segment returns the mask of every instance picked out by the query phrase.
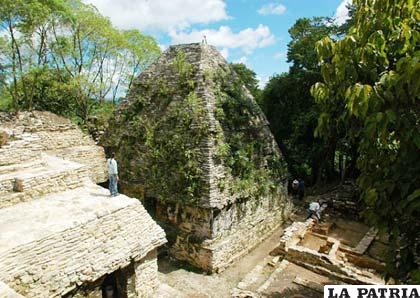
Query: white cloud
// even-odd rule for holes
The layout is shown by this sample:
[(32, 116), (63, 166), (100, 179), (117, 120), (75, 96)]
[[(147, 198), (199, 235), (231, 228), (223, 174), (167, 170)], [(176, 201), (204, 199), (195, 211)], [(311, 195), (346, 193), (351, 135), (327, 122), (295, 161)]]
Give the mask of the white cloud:
[(338, 25), (342, 25), (349, 17), (347, 6), (348, 5), (352, 3), (352, 0), (343, 0), (337, 8), (336, 10), (335, 17), (335, 21)]
[(221, 55), (226, 59), (227, 59), (229, 54), (229, 50), (226, 48), (224, 48), (220, 50)]
[(236, 33), (232, 31), (230, 27), (226, 26), (222, 26), (217, 29), (212, 29), (198, 30), (194, 29), (188, 32), (184, 31), (171, 31), (169, 34), (174, 44), (200, 42), (205, 34), (208, 43), (221, 48), (232, 49), (240, 49), (248, 54), (258, 48), (262, 48), (271, 45), (275, 42), (275, 38), (268, 27), (260, 24), (257, 28), (247, 28)]
[(245, 65), (247, 65), (247, 57), (245, 56), (240, 57), (239, 59), (232, 61), (235, 63), (241, 63)]
[(277, 60), (281, 60), (281, 59), (286, 57), (286, 53), (284, 52), (278, 51), (280, 52), (276, 52), (274, 55), (274, 58)]
[(226, 5), (224, 0), (202, 0), (200, 1), (194, 0), (131, 0), (82, 0), (86, 3), (94, 4), (102, 14), (110, 18), (113, 24), (120, 28), (127, 29), (135, 28), (144, 30), (146, 29), (167, 32), (173, 29), (183, 29), (187, 28), (193, 24), (206, 24), (212, 22), (228, 19), (229, 18), (226, 11)]
[(269, 15), (271, 14), (280, 15), (286, 12), (287, 8), (283, 5), (279, 3), (270, 3), (261, 7), (258, 11), (259, 14), (264, 15)]
[(258, 86), (260, 89), (264, 89), (264, 88), (267, 84), (269, 80), (269, 76), (265, 75), (257, 75), (256, 79), (258, 80)]

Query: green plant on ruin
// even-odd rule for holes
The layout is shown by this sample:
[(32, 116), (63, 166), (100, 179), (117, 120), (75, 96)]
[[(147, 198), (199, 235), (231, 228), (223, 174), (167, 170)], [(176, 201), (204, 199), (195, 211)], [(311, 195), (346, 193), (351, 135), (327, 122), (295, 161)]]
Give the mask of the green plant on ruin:
[[(200, 162), (200, 148), (205, 138), (208, 134), (208, 125), (204, 118), (206, 113), (200, 99), (194, 91), (193, 77), (194, 69), (192, 65), (186, 62), (183, 52), (178, 52), (173, 65), (173, 71), (179, 79), (174, 85), (163, 81), (153, 82), (149, 85), (145, 83), (139, 87), (141, 95), (134, 99), (125, 113), (123, 122), (130, 126), (124, 128), (125, 134), (120, 141), (118, 147), (125, 151), (118, 154), (123, 166), (126, 170), (122, 177), (125, 180), (139, 179), (143, 183), (148, 193), (163, 201), (176, 201), (186, 204), (195, 204), (200, 197), (205, 187)], [(142, 168), (138, 168), (137, 164), (142, 164)]]
[(265, 136), (261, 134), (261, 124), (251, 122), (260, 120), (261, 111), (257, 105), (246, 92), (241, 81), (236, 78), (232, 80), (232, 75), (228, 72), (221, 73), (217, 76), (209, 76), (216, 79), (217, 91), (217, 99), (216, 103), (215, 116), (221, 125), (221, 129), (217, 130), (216, 137), (216, 154), (221, 163), (223, 164), (232, 180), (228, 182), (224, 180), (219, 181), (219, 187), (222, 191), (229, 184), (231, 195), (241, 198), (257, 198), (263, 196), (267, 196), (278, 192), (281, 181), (285, 178), (285, 166), (281, 161), (280, 156), (275, 155), (267, 156), (266, 144), (267, 140)]
[(193, 90), (195, 85), (193, 78), (194, 74), (194, 69), (193, 65), (192, 65), (186, 61), (185, 53), (182, 51), (178, 50), (176, 54), (176, 56), (174, 60), (174, 67), (178, 73), (179, 77), (179, 79), (178, 83), (180, 88), (182, 89), (186, 89)]
[(137, 96), (131, 100), (120, 117), (125, 126), (120, 128), (121, 137), (116, 146), (125, 152), (117, 152), (125, 171), (121, 175), (123, 180), (128, 181), (136, 180), (145, 186), (146, 192), (162, 201), (175, 201), (185, 205), (197, 204), (204, 193), (208, 192), (209, 186), (205, 179), (202, 164), (206, 163), (202, 150), (207, 141), (213, 140), (216, 148), (215, 163), (221, 165), (226, 169), (227, 177), (219, 181), (220, 190), (229, 189), (233, 198), (244, 199), (271, 195), (278, 192), (285, 168), (279, 156), (268, 154), (271, 150), (261, 129), (265, 124), (259, 108), (249, 95), (238, 78), (229, 68), (222, 70), (223, 73), (208, 70), (204, 74), (204, 83), (216, 93), (217, 99), (214, 115), (218, 121), (211, 131), (209, 125), (208, 110), (203, 101), (195, 92), (195, 79), (197, 69), (186, 61), (185, 53), (178, 51), (170, 67), (165, 69), (174, 80), (153, 79), (153, 81), (143, 80), (134, 86)]

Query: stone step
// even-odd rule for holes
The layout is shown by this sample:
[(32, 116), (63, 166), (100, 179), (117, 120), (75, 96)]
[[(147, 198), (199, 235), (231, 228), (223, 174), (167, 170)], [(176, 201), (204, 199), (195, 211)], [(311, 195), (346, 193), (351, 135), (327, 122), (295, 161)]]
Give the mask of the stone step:
[(29, 201), (47, 194), (76, 188), (82, 186), (89, 180), (90, 174), (88, 167), (77, 163), (49, 156), (40, 156), (41, 164), (34, 163), (32, 168), (28, 162), (27, 167), (19, 168), (15, 171), (0, 175), (0, 209), (23, 201)]
[(268, 278), (260, 285), (256, 291), (259, 294), (264, 294), (264, 293), (278, 276), (280, 275), (287, 266), (290, 263), (286, 260), (282, 260), (282, 261), (278, 263), (274, 271), (272, 271)]
[(37, 131), (33, 132), (19, 131), (14, 131), (7, 143), (0, 148), (0, 166), (5, 165), (18, 164), (36, 158), (41, 152), (45, 152), (57, 150), (59, 151), (65, 149), (70, 150), (77, 147), (91, 147), (95, 144), (90, 138), (77, 129), (67, 129), (60, 131)]
[[(74, 189), (48, 194), (31, 201), (1, 209), (0, 210), (0, 260), (3, 252), (7, 251), (11, 248), (19, 246), (33, 241), (37, 239), (42, 239), (53, 233), (66, 230), (72, 227), (83, 224), (112, 213), (116, 210), (139, 203), (136, 199), (129, 198), (123, 195), (117, 197), (111, 198), (108, 190), (89, 182), (82, 186)], [(108, 227), (112, 230), (113, 227)]]
[(256, 293), (256, 298), (260, 290), (264, 288), (268, 280), (269, 280), (273, 273), (275, 273), (281, 265), (280, 259), (277, 255), (277, 257), (268, 256), (260, 262), (240, 281), (236, 287), (236, 293), (245, 292), (249, 292)]
[(28, 161), (21, 163), (17, 163), (6, 165), (0, 166), (0, 175), (15, 172), (17, 172), (21, 170), (28, 169), (32, 168), (39, 167), (43, 164), (43, 162), (41, 158), (35, 158), (37, 159), (32, 159)]
[(39, 155), (39, 153), (28, 149), (24, 149), (10, 150), (6, 148), (2, 147), (1, 149), (0, 147), (0, 167), (18, 164), (27, 162), (36, 159)]
[(90, 166), (91, 177), (93, 181), (97, 183), (104, 182), (109, 178), (106, 172), (106, 167), (103, 166), (106, 162), (105, 155), (103, 150), (98, 150), (95, 146), (87, 145), (82, 145), (80, 146), (75, 146), (67, 148), (57, 149), (53, 151), (50, 151), (50, 154), (56, 156), (72, 161)]

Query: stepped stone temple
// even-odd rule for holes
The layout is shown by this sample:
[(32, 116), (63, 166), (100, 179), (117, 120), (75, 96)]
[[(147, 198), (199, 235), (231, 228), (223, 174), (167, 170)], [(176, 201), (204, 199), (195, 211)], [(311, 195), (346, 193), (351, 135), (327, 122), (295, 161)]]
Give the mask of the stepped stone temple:
[(106, 180), (105, 156), (104, 151), (70, 121), (49, 112), (22, 112), (16, 116), (0, 112), (0, 297), (105, 297), (111, 290), (120, 297), (150, 297), (157, 285), (157, 269), (156, 248), (166, 242), (164, 232), (152, 219), (138, 200), (121, 195), (114, 198), (109, 197), (109, 191), (95, 184)]
[(252, 96), (232, 68), (214, 47), (204, 44), (185, 44), (171, 47), (134, 81), (128, 96), (121, 104), (111, 120), (101, 143), (116, 153), (122, 169), (120, 174), (124, 193), (141, 198), (146, 208), (165, 229), (168, 239), (168, 251), (171, 256), (187, 262), (208, 272), (220, 271), (261, 242), (290, 215), (291, 208), (286, 189), (287, 172), (281, 153), (269, 129), (267, 120)]

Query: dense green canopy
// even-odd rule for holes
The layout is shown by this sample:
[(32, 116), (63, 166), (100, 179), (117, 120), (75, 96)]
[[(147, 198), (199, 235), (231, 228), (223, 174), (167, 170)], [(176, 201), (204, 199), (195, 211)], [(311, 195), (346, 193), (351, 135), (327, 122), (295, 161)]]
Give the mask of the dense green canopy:
[(389, 275), (405, 282), (420, 282), (420, 276), (420, 153), (420, 79), (420, 52), (419, 48), (420, 34), (420, 2), (412, 0), (354, 0), (355, 9), (354, 24), (344, 38), (334, 42), (327, 36), (317, 44), (323, 81), (314, 85), (312, 92), (321, 110), (317, 129), (317, 133), (329, 141), (331, 137), (343, 140), (357, 140), (358, 166), (360, 173), (358, 181), (367, 208), (364, 213), (369, 221), (380, 229), (389, 233), (391, 246), (387, 267)]

